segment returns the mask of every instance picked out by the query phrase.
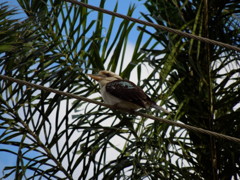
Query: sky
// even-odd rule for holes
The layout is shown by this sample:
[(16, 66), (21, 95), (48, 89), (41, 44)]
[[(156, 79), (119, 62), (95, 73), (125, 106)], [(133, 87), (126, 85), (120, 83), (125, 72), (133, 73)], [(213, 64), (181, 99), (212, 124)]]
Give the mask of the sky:
[[(119, 7), (117, 11), (119, 13), (126, 15), (128, 8), (130, 4), (135, 4), (136, 8), (136, 9), (132, 17), (136, 18), (140, 18), (141, 16), (140, 12), (147, 12), (147, 11), (143, 5), (144, 1), (132, 0), (126, 0), (122, 1), (118, 1), (119, 3)], [(16, 157), (8, 153), (2, 152), (0, 152), (0, 177), (2, 177), (3, 169), (6, 165), (7, 166), (15, 165), (16, 161)], [(134, 49), (134, 44), (137, 38), (137, 34), (139, 33), (137, 30), (137, 25), (135, 25), (135, 26), (129, 37), (128, 49), (127, 52), (130, 56), (132, 53)], [(18, 4), (16, 0), (3, 0), (3, 2), (7, 2), (11, 9), (12, 8), (16, 8), (19, 12), (20, 13), (16, 15), (16, 18), (24, 18), (25, 16), (24, 12), (21, 9)], [(109, 10), (113, 9), (117, 0), (107, 0), (105, 7), (105, 9)], [(99, 4), (95, 2), (101, 2), (98, 0), (89, 0), (89, 4), (96, 6)], [(136, 80), (135, 76), (131, 76), (133, 77), (132, 81), (136, 81)], [(108, 15), (107, 14), (106, 19), (107, 21), (107, 16), (110, 20), (111, 16)], [(0, 148), (4, 148), (4, 145), (0, 144)], [(13, 175), (12, 177), (11, 177), (6, 180), (14, 179)], [(121, 19), (117, 18), (116, 21), (121, 21)], [(114, 30), (117, 31), (117, 29)], [(148, 71), (147, 68), (146, 71)]]
[[(148, 12), (144, 5), (144, 2), (147, 0), (140, 0), (142, 1), (136, 0), (126, 0), (122, 1), (116, 0), (106, 0), (105, 7), (105, 9), (109, 10), (113, 10), (115, 6), (116, 2), (118, 2), (118, 8), (117, 13), (124, 14), (122, 15), (127, 15), (128, 8), (129, 6), (134, 4), (134, 5), (136, 8), (134, 12), (132, 17), (136, 18), (140, 18), (143, 16), (139, 13), (141, 12), (146, 13)], [(22, 7), (19, 7), (17, 0), (2, 0), (3, 2), (7, 2), (10, 7), (18, 9), (20, 13), (17, 16), (17, 18), (26, 17), (25, 14), (21, 8)], [(130, 37), (129, 39), (131, 43), (134, 43), (137, 37), (136, 34), (137, 30), (135, 27), (136, 31), (135, 31), (132, 32)], [(88, 4), (95, 6), (98, 6), (100, 1), (101, 0), (89, 0)], [(110, 15), (106, 15), (106, 21), (107, 21), (109, 17), (109, 21), (111, 17)], [(118, 18), (115, 20), (120, 22), (121, 20), (122, 19)]]

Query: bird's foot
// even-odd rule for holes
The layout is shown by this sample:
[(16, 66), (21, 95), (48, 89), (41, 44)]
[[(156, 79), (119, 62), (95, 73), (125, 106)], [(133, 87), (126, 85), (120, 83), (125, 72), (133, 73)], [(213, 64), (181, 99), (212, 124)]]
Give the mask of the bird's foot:
[(135, 109), (127, 108), (122, 107), (119, 103), (117, 103), (112, 106), (113, 108), (111, 109), (116, 110), (123, 112), (127, 112), (130, 113), (130, 114), (135, 112)]

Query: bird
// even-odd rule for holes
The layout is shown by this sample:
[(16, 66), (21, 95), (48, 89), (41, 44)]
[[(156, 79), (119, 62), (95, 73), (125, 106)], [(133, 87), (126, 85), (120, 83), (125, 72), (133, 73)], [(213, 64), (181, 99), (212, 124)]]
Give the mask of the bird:
[(112, 105), (118, 108), (128, 110), (134, 110), (134, 111), (141, 108), (145, 108), (147, 109), (151, 107), (164, 112), (164, 113), (169, 114), (170, 112), (155, 103), (141, 88), (132, 82), (128, 80), (123, 79), (122, 77), (110, 71), (105, 70), (101, 70), (96, 74), (86, 74), (90, 77), (98, 82), (100, 86), (100, 91), (103, 99), (106, 104)]

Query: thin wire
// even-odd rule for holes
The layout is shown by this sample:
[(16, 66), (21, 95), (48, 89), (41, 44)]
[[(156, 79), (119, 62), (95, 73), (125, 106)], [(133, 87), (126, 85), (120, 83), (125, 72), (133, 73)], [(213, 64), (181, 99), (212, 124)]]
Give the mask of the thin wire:
[(171, 28), (145, 21), (134, 18), (121, 14), (111, 11), (101, 8), (80, 2), (73, 0), (65, 0), (66, 2), (70, 2), (74, 4), (75, 4), (91, 9), (101, 12), (111, 15), (127, 20), (139, 23), (140, 24), (141, 24), (154, 27), (162, 30), (180, 35), (185, 37), (190, 38), (201, 41), (207, 43), (224, 47), (230, 49), (240, 52), (240, 48), (235, 46), (234, 46), (224, 43), (206, 38), (195, 35)]
[[(176, 122), (175, 121), (161, 118), (146, 114), (139, 112), (130, 112), (133, 114), (137, 115), (164, 123), (174, 126), (176, 126), (192, 131), (196, 132), (213, 136), (231, 141), (238, 143), (240, 143), (240, 139), (235, 137), (230, 136), (215, 132), (200, 128), (184, 124)], [(110, 108), (111, 109), (115, 109), (115, 107), (101, 102), (90, 99), (80, 96), (65, 92), (61, 91), (51, 88), (46, 87), (28, 82), (23, 80), (16, 79), (8, 76), (2, 75), (0, 75), (0, 78), (11, 81), (11, 82), (15, 82), (19, 84), (28, 86), (34, 88), (43, 90), (48, 92), (52, 92), (57, 94), (80, 100), (87, 102), (92, 103)]]

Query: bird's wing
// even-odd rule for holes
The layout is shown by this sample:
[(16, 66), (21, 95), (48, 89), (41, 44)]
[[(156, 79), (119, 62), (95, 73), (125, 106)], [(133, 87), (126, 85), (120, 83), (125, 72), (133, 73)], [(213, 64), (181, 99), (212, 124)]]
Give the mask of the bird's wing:
[(124, 100), (138, 105), (142, 107), (146, 108), (146, 105), (149, 105), (154, 102), (143, 92), (143, 90), (132, 82), (127, 80), (116, 80), (106, 84), (106, 91), (112, 95), (116, 97)]

